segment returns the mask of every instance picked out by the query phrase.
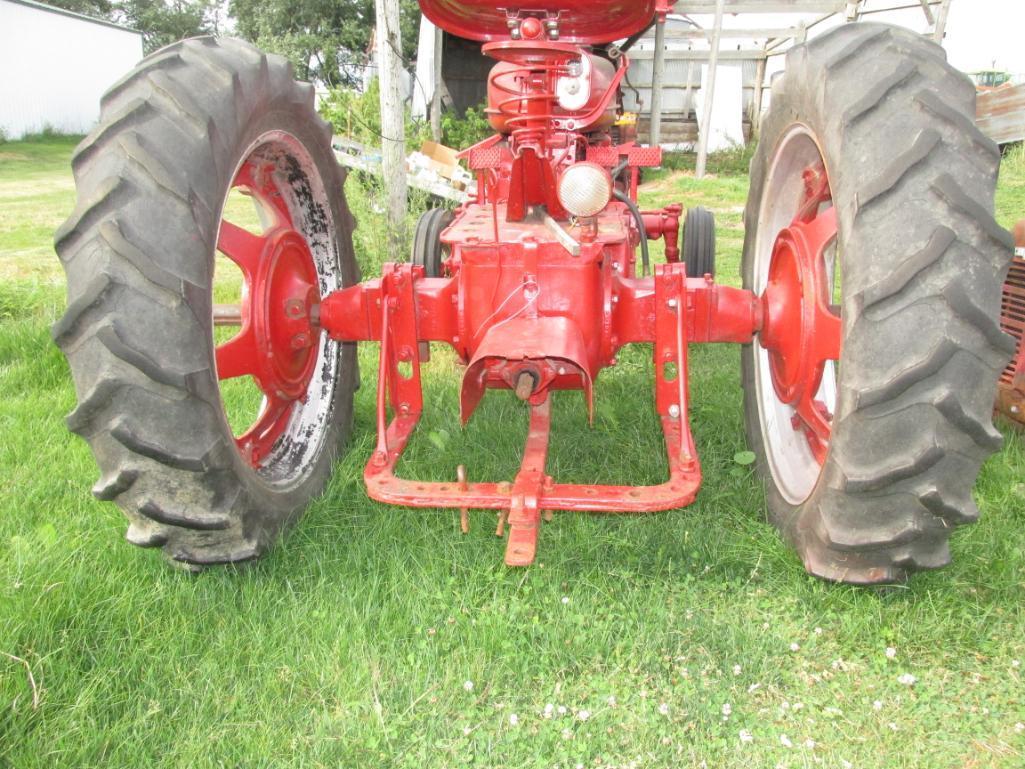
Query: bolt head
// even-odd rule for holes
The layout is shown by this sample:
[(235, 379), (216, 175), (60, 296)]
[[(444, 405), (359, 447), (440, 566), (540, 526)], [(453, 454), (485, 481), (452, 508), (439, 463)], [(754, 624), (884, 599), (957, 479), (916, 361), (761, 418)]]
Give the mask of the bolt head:
[(680, 414), (680, 408), (677, 404), (673, 404), (668, 408), (668, 413), (671, 418), (675, 419), (679, 418)]
[(667, 305), (671, 310), (676, 310), (678, 306), (678, 300), (674, 298), (667, 300)]

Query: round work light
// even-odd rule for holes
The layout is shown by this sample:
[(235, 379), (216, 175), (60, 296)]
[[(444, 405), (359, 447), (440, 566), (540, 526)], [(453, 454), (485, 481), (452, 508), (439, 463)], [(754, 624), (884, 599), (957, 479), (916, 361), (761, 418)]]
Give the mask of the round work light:
[(571, 214), (577, 217), (591, 217), (601, 212), (610, 202), (613, 192), (613, 183), (609, 172), (603, 167), (593, 163), (583, 162), (572, 166), (563, 173), (558, 184), (558, 197), (563, 207)]

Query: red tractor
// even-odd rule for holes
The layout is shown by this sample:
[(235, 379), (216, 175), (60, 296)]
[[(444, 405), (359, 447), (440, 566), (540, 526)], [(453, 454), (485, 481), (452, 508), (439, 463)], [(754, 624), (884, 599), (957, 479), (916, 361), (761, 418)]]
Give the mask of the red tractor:
[[(365, 470), (366, 492), (376, 500), (411, 507), (498, 510), (509, 565), (532, 563), (542, 522), (553, 510), (640, 513), (686, 507), (698, 494), (702, 472), (689, 425), (688, 350), (697, 343), (741, 344), (748, 439), (765, 483), (769, 515), (816, 576), (858, 583), (890, 582), (947, 563), (950, 531), (979, 516), (971, 492), (981, 462), (1002, 444), (991, 418), (996, 383), (1013, 347), (997, 321), (1012, 241), (993, 219), (993, 196), (1000, 155), (973, 124), (975, 87), (946, 63), (943, 49), (905, 30), (876, 24), (846, 24), (788, 52), (785, 76), (776, 81), (751, 172), (741, 290), (714, 283), (709, 217), (692, 211), (679, 256), (680, 206), (642, 213), (635, 202), (640, 168), (660, 165), (661, 150), (621, 140), (616, 125), (629, 55), (610, 41), (631, 39), (672, 9), (671, 0), (568, 0), (516, 10), (488, 0), (421, 0), (425, 15), (452, 34), (478, 41), (496, 63), (489, 77), (489, 114), (496, 135), (465, 153), (477, 180), (474, 198), (453, 213), (431, 212), (418, 229), (414, 261), (386, 263), (380, 277), (360, 282), (340, 169), (331, 151), (331, 129), (314, 111), (312, 85), (295, 83), (289, 63), (236, 40), (195, 39), (177, 43), (148, 57), (103, 96), (101, 124), (75, 152), (78, 206), (55, 240), (68, 276), (68, 310), (53, 332), (70, 361), (79, 401), (68, 424), (89, 442), (102, 473), (93, 493), (127, 512), (129, 541), (196, 566), (250, 560), (263, 552), (324, 487), (351, 428), (357, 342), (379, 342), (377, 442)], [(664, 483), (642, 487), (562, 484), (545, 471), (551, 402), (557, 390), (579, 390), (590, 412), (598, 376), (628, 344), (650, 344), (655, 364), (655, 398), (670, 469)], [(464, 423), (489, 389), (512, 389), (530, 410), (530, 427), (521, 467), (514, 479), (494, 483), (458, 476), (432, 483), (402, 479), (395, 469), (423, 411), (421, 372), (431, 342), (450, 344), (465, 366), (459, 404)], [(262, 392), (262, 404), (244, 429), (231, 428), (221, 400), (225, 382), (251, 376)], [(246, 281), (241, 306), (224, 312), (212, 294), (216, 251), (238, 265)], [(232, 190), (248, 194), (261, 210), (262, 231), (241, 228), (224, 214)], [(648, 265), (647, 239), (665, 238), (667, 263)], [(221, 342), (214, 325), (235, 321), (236, 335)]]

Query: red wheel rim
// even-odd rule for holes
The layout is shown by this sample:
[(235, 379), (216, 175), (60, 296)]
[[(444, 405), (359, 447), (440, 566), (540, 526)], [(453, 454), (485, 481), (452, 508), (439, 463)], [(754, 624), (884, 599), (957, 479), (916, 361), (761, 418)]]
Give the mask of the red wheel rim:
[(778, 400), (792, 408), (791, 427), (803, 434), (816, 461), (821, 465), (827, 454), (833, 418), (826, 403), (818, 397), (827, 363), (839, 360), (842, 341), (842, 325), (839, 308), (832, 304), (833, 284), (827, 253), (837, 237), (837, 220), (827, 173), (823, 164), (818, 162), (806, 167), (802, 173), (803, 189), (796, 214), (790, 224), (778, 233), (773, 246), (767, 281), (762, 295), (763, 325), (760, 335), (761, 345), (768, 351), (772, 385)]
[(216, 368), (219, 381), (250, 376), (263, 395), (262, 406), (254, 421), (234, 439), (241, 454), (252, 467), (259, 468), (283, 436), (297, 409), (307, 400), (308, 389), (317, 368), (321, 334), (311, 317), (320, 300), (318, 268), (306, 238), (299, 229), (282, 188), (281, 157), (256, 147), (242, 163), (230, 187), (252, 198), (264, 220), (263, 233), (255, 233), (222, 218), (216, 249), (234, 263), (242, 273), (243, 282), (240, 305), (221, 315), (218, 325), (240, 325), (238, 333), (215, 347)]

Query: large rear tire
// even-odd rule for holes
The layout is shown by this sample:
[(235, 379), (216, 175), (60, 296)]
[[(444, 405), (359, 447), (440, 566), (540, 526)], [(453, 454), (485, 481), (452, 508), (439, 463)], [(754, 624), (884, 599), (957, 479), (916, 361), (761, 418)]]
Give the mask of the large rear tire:
[[(333, 343), (311, 325), (311, 301), (359, 279), (351, 242), (352, 221), (342, 191), (344, 177), (331, 152), (329, 126), (315, 113), (313, 86), (296, 83), (286, 59), (266, 55), (244, 42), (206, 38), (180, 42), (151, 55), (103, 96), (100, 125), (80, 144), (72, 161), (79, 197), (74, 213), (56, 234), (56, 248), (67, 272), (68, 309), (52, 333), (70, 362), (79, 402), (68, 418), (69, 427), (89, 442), (102, 474), (93, 494), (117, 503), (129, 518), (128, 541), (144, 547), (160, 547), (174, 560), (194, 565), (244, 561), (258, 556), (324, 487), (350, 428), (356, 367), (354, 346)], [(215, 343), (213, 291), (217, 249), (235, 261), (247, 278), (238, 313), (242, 329), (231, 342)], [(264, 394), (251, 428), (239, 437), (228, 423), (220, 380), (251, 375)], [(233, 187), (262, 201), (266, 232), (254, 235), (221, 219), (227, 195)], [(288, 342), (275, 348), (287, 326)]]
[(799, 552), (809, 572), (825, 578), (856, 583), (900, 582), (913, 570), (940, 567), (949, 561), (948, 539), (955, 526), (978, 519), (971, 491), (982, 462), (1002, 444), (991, 418), (996, 381), (1014, 345), (998, 325), (1001, 288), (1011, 255), (1011, 238), (993, 219), (993, 198), (1000, 157), (995, 146), (974, 126), (975, 94), (971, 81), (948, 65), (942, 48), (908, 31), (877, 24), (858, 23), (838, 28), (788, 53), (785, 74), (773, 87), (771, 106), (752, 165), (743, 265), (744, 285), (761, 295), (793, 268), (776, 262), (792, 258), (777, 246), (816, 181), (814, 167), (824, 168), (832, 194), (806, 214), (807, 221), (832, 213), (834, 240), (820, 258), (837, 266), (821, 266), (821, 329), (829, 326), (829, 305), (839, 305), (837, 363), (826, 353), (814, 358), (817, 339), (796, 340), (799, 313), (777, 330), (791, 337), (790, 351), (812, 350), (803, 416), (781, 383), (786, 367), (766, 330), (742, 353), (747, 433), (765, 482), (770, 517)]

